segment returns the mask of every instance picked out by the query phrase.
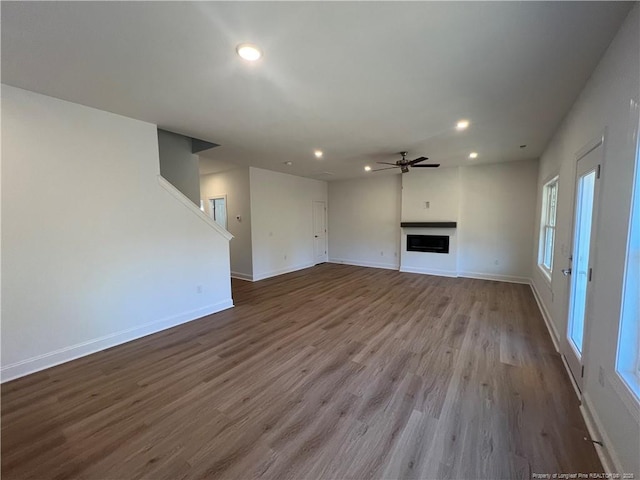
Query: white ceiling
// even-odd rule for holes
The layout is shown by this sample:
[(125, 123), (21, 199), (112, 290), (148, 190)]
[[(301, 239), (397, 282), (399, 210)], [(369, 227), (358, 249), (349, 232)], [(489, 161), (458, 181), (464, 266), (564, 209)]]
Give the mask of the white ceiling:
[[(157, 124), (162, 128), (213, 142), (222, 146), (201, 154), (211, 158), (211, 165), (203, 160), (203, 171), (223, 170), (232, 164), (249, 165), (327, 180), (364, 176), (363, 165), (396, 160), (399, 150), (409, 150), (409, 158), (425, 155), (445, 166), (469, 164), (468, 153), (476, 150), (480, 156), (472, 163), (512, 161), (538, 157), (589, 76), (629, 10), (632, 3), (612, 2), (119, 2), (2, 2), (2, 82)], [(265, 51), (258, 64), (248, 64), (235, 55), (236, 44), (253, 41)], [(454, 123), (464, 117), (472, 122), (467, 132), (455, 132)], [(318, 147), (326, 152), (320, 161), (312, 153)]]

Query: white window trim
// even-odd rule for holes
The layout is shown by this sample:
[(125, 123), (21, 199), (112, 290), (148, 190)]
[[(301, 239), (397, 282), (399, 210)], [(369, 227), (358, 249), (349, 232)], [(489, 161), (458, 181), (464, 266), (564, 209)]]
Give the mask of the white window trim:
[(622, 400), (628, 411), (637, 421), (640, 421), (640, 401), (634, 391), (640, 391), (640, 382), (637, 376), (625, 371), (622, 372), (616, 371), (612, 382), (614, 389)]
[[(553, 251), (555, 247), (556, 231), (557, 225), (551, 226), (548, 225), (548, 187), (555, 182), (556, 186), (556, 218), (554, 223), (557, 223), (558, 196), (559, 184), (559, 175), (556, 174), (545, 181), (542, 188), (542, 196), (540, 220), (540, 226), (538, 242), (537, 266), (549, 284), (552, 282), (553, 264), (555, 256)], [(544, 264), (544, 258), (545, 234), (547, 228), (553, 228), (553, 235), (552, 258), (550, 268), (547, 268)]]
[(614, 387), (636, 419), (640, 420), (640, 325), (636, 323), (629, 323), (632, 319), (636, 319), (638, 305), (630, 305), (628, 298), (634, 298), (635, 292), (629, 292), (640, 282), (640, 278), (633, 278), (634, 273), (629, 271), (629, 267), (634, 264), (634, 256), (638, 255), (634, 228), (639, 228), (640, 224), (640, 143), (636, 136), (637, 146), (631, 200), (625, 257), (619, 328), (615, 365), (615, 377)]

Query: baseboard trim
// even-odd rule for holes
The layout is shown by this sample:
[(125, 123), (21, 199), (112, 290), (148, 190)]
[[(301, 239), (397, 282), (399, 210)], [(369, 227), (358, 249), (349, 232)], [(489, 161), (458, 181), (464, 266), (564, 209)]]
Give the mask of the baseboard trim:
[(589, 434), (592, 439), (601, 441), (603, 445), (594, 444), (597, 453), (606, 473), (621, 473), (625, 471), (618, 457), (612, 449), (608, 448), (612, 443), (606, 432), (602, 427), (602, 423), (595, 411), (589, 396), (585, 393), (582, 397), (582, 403), (580, 410), (588, 430)]
[(237, 279), (249, 281), (253, 281), (253, 276), (249, 274), (246, 274), (238, 272), (231, 271), (231, 277)]
[(227, 299), (217, 303), (152, 322), (110, 334), (84, 342), (66, 347), (47, 353), (4, 366), (0, 370), (1, 383), (22, 377), (40, 371), (116, 346), (189, 322), (220, 311), (234, 307), (232, 299)]
[(548, 330), (553, 343), (556, 350), (556, 352), (560, 353), (559, 342), (559, 337), (557, 331), (549, 313), (545, 306), (533, 281), (531, 281), (530, 285), (535, 299)]
[(565, 369), (571, 383), (580, 403), (580, 412), (589, 433), (590, 439), (601, 441), (605, 446), (594, 444), (597, 453), (603, 468), (606, 473), (620, 473), (624, 471), (621, 463), (613, 448), (608, 448), (613, 445), (611, 440), (602, 426), (602, 422), (596, 413), (588, 393), (580, 391), (574, 379), (566, 359), (560, 350), (558, 333), (554, 325), (550, 315), (542, 300), (534, 282), (531, 282), (531, 289), (535, 298), (556, 351), (560, 354)]
[(345, 264), (349, 265), (383, 269), (396, 270), (409, 273), (419, 273), (442, 276), (453, 277), (460, 277), (520, 284), (531, 284), (531, 279), (527, 277), (523, 277), (506, 275), (471, 272), (464, 271), (460, 272), (432, 269), (426, 269), (411, 267), (401, 267), (397, 264), (391, 264), (371, 262), (365, 262), (353, 260), (337, 258), (330, 258), (327, 262), (337, 264)]
[(568, 363), (565, 357), (560, 350), (559, 341), (559, 337), (550, 315), (543, 302), (533, 280), (530, 285), (535, 299), (556, 351), (560, 356), (562, 362), (577, 398), (581, 403), (582, 399), (582, 394), (575, 379)]
[(606, 473), (619, 473), (624, 472), (619, 459), (613, 450), (607, 447), (613, 444), (610, 439), (602, 427), (602, 423), (594, 410), (588, 394), (580, 391), (574, 379), (565, 357), (561, 354), (559, 346), (559, 339), (557, 331), (533, 281), (531, 281), (531, 288), (535, 299), (548, 330), (556, 351), (561, 355), (562, 362), (579, 401), (581, 402), (579, 408), (583, 418), (591, 439), (597, 440), (603, 442), (604, 446), (594, 444), (595, 449)]
[(401, 266), (399, 270), (400, 272), (411, 273), (425, 274), (429, 275), (449, 277), (459, 277), (456, 271), (429, 269), (413, 267), (403, 267)]
[(474, 272), (459, 271), (457, 276), (461, 277), (477, 279), (495, 281), (510, 283), (523, 284), (531, 284), (531, 279), (526, 277), (512, 276), (508, 275), (494, 274), (489, 274)]
[(566, 358), (561, 352), (560, 356), (565, 369), (573, 388), (577, 398), (579, 402), (582, 402), (582, 393), (577, 383), (573, 374)]
[(312, 262), (308, 264), (301, 264), (283, 269), (263, 273), (255, 274), (254, 273), (252, 281), (258, 281), (277, 276), (301, 270), (315, 266)]
[(384, 269), (393, 270), (399, 270), (399, 264), (392, 264), (369, 262), (364, 262), (346, 259), (331, 258), (327, 261), (330, 263), (339, 264), (343, 264), (355, 266)]

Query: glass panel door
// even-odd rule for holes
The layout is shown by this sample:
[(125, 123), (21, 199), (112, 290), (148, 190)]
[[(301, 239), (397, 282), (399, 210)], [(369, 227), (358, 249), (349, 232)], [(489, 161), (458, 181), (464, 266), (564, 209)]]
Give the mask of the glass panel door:
[(577, 387), (582, 391), (584, 357), (588, 355), (589, 327), (591, 319), (590, 292), (594, 279), (593, 262), (595, 242), (601, 165), (603, 150), (603, 138), (582, 150), (586, 152), (578, 157), (576, 166), (572, 246), (571, 255), (568, 259), (570, 263), (562, 271), (569, 279), (569, 291), (566, 335), (561, 348)]
[(227, 217), (226, 198), (226, 194), (225, 196), (215, 197), (209, 197), (210, 207), (210, 217), (217, 223), (224, 228), (227, 229)]
[(569, 315), (569, 336), (578, 356), (582, 356), (587, 298), (587, 289), (589, 278), (589, 266), (592, 223), (595, 189), (596, 171), (591, 171), (578, 177), (576, 201), (576, 219), (574, 237), (572, 280)]

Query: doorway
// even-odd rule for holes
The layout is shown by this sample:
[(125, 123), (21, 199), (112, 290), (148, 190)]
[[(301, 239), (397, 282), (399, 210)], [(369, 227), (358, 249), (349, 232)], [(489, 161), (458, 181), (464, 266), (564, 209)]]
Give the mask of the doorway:
[(578, 154), (575, 182), (572, 247), (570, 259), (571, 265), (562, 272), (569, 277), (569, 299), (567, 329), (564, 350), (564, 354), (578, 388), (582, 391), (585, 349), (591, 315), (590, 298), (595, 273), (593, 270), (598, 204), (599, 197), (603, 138), (582, 150), (584, 153)]
[(319, 264), (327, 261), (326, 224), (326, 205), (324, 201), (313, 201), (313, 228), (314, 240), (314, 264)]
[(227, 214), (226, 199), (226, 195), (221, 195), (217, 196), (208, 198), (209, 204), (209, 208), (210, 216), (212, 219), (226, 230), (227, 230)]

